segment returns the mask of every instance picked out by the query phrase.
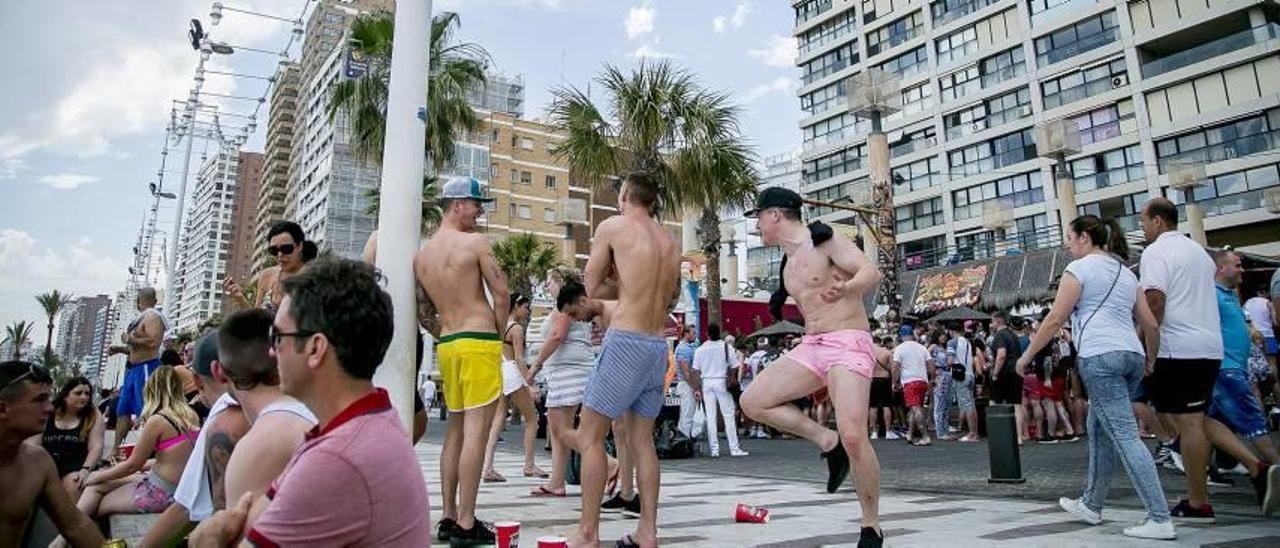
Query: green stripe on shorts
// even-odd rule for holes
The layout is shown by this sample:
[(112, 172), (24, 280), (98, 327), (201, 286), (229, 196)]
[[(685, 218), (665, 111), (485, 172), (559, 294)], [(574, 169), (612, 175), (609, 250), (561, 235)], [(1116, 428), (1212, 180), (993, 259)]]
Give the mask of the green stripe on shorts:
[(437, 341), (437, 344), (444, 344), (456, 340), (469, 339), (473, 340), (500, 341), (499, 334), (492, 332), (472, 332), (466, 331), (443, 336)]

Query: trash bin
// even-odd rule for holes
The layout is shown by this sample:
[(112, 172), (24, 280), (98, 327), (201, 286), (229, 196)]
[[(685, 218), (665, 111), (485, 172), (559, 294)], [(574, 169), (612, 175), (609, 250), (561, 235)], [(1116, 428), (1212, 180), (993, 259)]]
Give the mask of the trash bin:
[(1006, 404), (993, 404), (986, 408), (986, 425), (990, 463), (989, 483), (1025, 483), (1021, 473), (1017, 430), (1014, 407)]

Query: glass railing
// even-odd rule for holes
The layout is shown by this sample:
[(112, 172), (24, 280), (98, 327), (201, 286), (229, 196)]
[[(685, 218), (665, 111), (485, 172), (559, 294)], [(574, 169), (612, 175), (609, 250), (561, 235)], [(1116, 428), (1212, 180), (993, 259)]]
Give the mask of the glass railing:
[(1067, 14), (1067, 12), (1097, 4), (1099, 0), (1068, 0), (1047, 9), (1031, 15), (1032, 25), (1038, 26), (1056, 19), (1060, 20), (1060, 17)]
[(982, 8), (1000, 1), (1001, 0), (970, 0), (966, 2), (939, 2), (933, 5), (933, 17), (934, 27), (936, 28), (975, 12)]
[(1038, 56), (1038, 64), (1042, 67), (1060, 62), (1082, 53), (1102, 47), (1116, 41), (1118, 34), (1118, 27), (1113, 27), (1078, 41), (1066, 47), (1053, 49)]
[(997, 71), (987, 74), (981, 75), (981, 84), (984, 89), (989, 88), (1020, 75), (1025, 72), (1025, 63), (1021, 63), (1003, 68)]
[(1004, 237), (984, 239), (972, 245), (958, 246), (954, 245), (916, 252), (901, 253), (898, 262), (899, 268), (906, 270), (916, 270), (1002, 256), (1015, 255), (1032, 251), (1057, 247), (1062, 245), (1061, 232), (1055, 225), (1027, 231), (1015, 232), (1009, 228)]
[(1198, 201), (1206, 217), (1221, 215), (1266, 207), (1264, 193), (1272, 188), (1261, 188), (1244, 192)]
[(1143, 166), (1140, 164), (1131, 166), (1123, 167), (1074, 178), (1074, 188), (1076, 192), (1086, 192), (1098, 189), (1125, 184), (1142, 180), (1144, 173)]
[(1158, 160), (1159, 173), (1165, 173), (1175, 165), (1184, 164), (1213, 163), (1245, 156), (1280, 148), (1280, 129), (1247, 136), (1197, 149), (1185, 151), (1175, 155), (1163, 157)]
[(1143, 77), (1151, 77), (1184, 67), (1237, 50), (1245, 48), (1280, 37), (1280, 24), (1273, 23), (1239, 32), (1142, 64)]
[(898, 144), (890, 146), (890, 158), (896, 158), (901, 157), (916, 151), (936, 146), (937, 142), (936, 137), (925, 137), (918, 138)]
[(1078, 101), (1109, 91), (1118, 87), (1112, 82), (1115, 78), (1125, 74), (1122, 73), (1111, 77), (1089, 82), (1065, 89), (1056, 94), (1045, 95), (1043, 99), (1045, 109), (1047, 110)]

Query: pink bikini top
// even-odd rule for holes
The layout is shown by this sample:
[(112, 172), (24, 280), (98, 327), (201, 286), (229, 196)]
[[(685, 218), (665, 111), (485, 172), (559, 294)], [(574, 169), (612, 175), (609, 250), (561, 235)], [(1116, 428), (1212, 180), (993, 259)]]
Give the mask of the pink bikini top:
[(181, 428), (171, 419), (163, 414), (158, 414), (163, 418), (180, 433), (169, 438), (157, 442), (155, 448), (156, 453), (162, 452), (185, 441), (194, 442), (199, 433), (199, 429), (191, 431), (183, 432)]

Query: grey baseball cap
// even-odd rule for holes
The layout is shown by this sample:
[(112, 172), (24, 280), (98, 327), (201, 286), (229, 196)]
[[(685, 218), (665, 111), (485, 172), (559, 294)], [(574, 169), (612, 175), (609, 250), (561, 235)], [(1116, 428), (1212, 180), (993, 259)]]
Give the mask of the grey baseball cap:
[(476, 179), (472, 177), (453, 177), (446, 181), (441, 189), (440, 197), (442, 200), (447, 199), (469, 199), (484, 203), (493, 201), (495, 199), (485, 196), (482, 184)]

